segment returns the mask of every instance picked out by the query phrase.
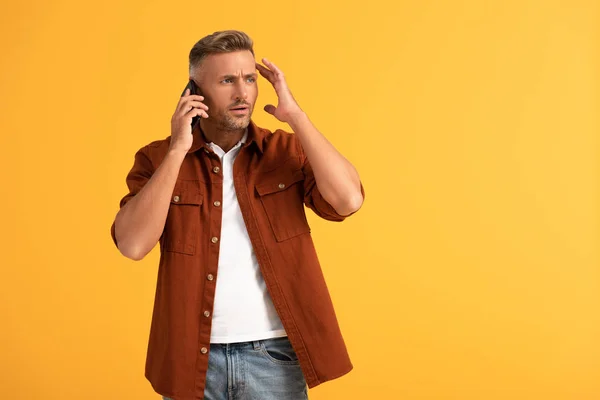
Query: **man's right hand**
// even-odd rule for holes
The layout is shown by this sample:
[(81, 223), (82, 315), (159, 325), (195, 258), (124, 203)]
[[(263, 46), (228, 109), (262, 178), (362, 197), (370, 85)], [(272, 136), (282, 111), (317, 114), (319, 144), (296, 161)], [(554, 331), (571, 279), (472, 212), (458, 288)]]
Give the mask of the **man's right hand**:
[(197, 116), (208, 118), (207, 112), (208, 108), (202, 101), (204, 97), (200, 95), (190, 95), (189, 89), (186, 89), (185, 93), (180, 99), (171, 120), (171, 140), (169, 150), (174, 150), (186, 152), (191, 148), (193, 141), (191, 122), (193, 118)]

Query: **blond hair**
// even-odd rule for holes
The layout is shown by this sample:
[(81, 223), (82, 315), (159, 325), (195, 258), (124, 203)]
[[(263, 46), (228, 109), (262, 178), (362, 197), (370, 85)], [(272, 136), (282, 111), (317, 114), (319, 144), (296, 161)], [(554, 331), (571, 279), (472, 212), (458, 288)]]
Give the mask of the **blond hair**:
[(236, 30), (226, 30), (215, 32), (200, 39), (192, 48), (189, 54), (189, 70), (191, 75), (193, 70), (199, 66), (204, 58), (210, 54), (219, 53), (224, 53), (247, 50), (254, 56), (253, 45), (252, 39), (244, 32)]

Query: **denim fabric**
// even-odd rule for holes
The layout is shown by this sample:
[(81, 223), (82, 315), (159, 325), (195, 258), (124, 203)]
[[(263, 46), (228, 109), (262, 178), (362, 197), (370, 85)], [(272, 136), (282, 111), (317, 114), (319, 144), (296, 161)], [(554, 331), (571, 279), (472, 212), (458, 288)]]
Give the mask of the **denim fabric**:
[[(307, 386), (296, 355), (287, 337), (280, 337), (246, 342), (223, 344), (211, 344), (210, 348), (206, 386), (204, 396), (204, 400), (308, 400)], [(167, 397), (163, 396), (163, 400), (178, 400)]]

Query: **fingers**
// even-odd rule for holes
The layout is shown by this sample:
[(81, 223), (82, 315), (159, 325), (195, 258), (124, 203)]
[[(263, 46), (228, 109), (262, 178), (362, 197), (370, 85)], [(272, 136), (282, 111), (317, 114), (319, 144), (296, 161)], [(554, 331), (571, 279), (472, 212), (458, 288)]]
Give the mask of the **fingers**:
[(275, 77), (279, 79), (283, 79), (284, 75), (282, 71), (273, 63), (267, 59), (263, 57), (263, 62), (272, 72)]
[(206, 111), (202, 109), (198, 108), (192, 108), (192, 109), (185, 113), (184, 116), (191, 116), (192, 118), (195, 116), (199, 116), (204, 118), (208, 118), (209, 117)]
[(262, 60), (265, 65), (269, 67), (276, 75), (283, 75), (282, 71), (273, 63), (267, 59), (265, 58), (262, 59)]
[(203, 96), (193, 95), (195, 96), (182, 97), (176, 109), (176, 113), (182, 114), (187, 113), (191, 109), (196, 107), (201, 108), (208, 110), (208, 106), (200, 101), (205, 98)]
[(264, 77), (270, 82), (273, 83), (274, 79), (274, 77), (272, 71), (269, 70), (263, 66), (257, 63), (256, 66), (260, 74)]
[(180, 98), (180, 102), (184, 101), (188, 99), (199, 100), (203, 100), (204, 98), (204, 96), (195, 94), (190, 94), (190, 89), (188, 88), (186, 88), (184, 92)]
[(193, 115), (191, 116), (197, 115), (204, 116), (202, 117), (208, 118), (208, 115), (206, 110), (199, 108), (193, 107), (180, 114), (182, 116), (186, 116)]
[(189, 89), (186, 89), (185, 94), (180, 97), (178, 105), (180, 105), (185, 102), (189, 100), (200, 101), (204, 100), (204, 96), (198, 95), (189, 95)]
[(284, 75), (282, 71), (274, 64), (264, 57), (263, 60), (267, 67), (264, 66), (256, 62), (256, 67), (261, 75), (267, 79), (270, 83), (274, 85), (278, 82), (282, 82), (285, 81)]
[(206, 110), (208, 110), (208, 106), (200, 101), (190, 101), (186, 103), (187, 107), (187, 109), (191, 109), (189, 108), (194, 107), (202, 108)]

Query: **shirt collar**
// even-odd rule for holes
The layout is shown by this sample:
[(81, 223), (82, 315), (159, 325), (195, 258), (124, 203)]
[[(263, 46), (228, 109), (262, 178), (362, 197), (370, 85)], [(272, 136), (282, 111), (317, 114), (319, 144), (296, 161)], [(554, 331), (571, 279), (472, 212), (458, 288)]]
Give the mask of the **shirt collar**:
[[(263, 141), (266, 135), (265, 130), (257, 126), (251, 119), (246, 131), (244, 135), (240, 141), (243, 143), (242, 147), (247, 147), (254, 143), (260, 152), (263, 153)], [(198, 121), (194, 126), (192, 130), (193, 142), (191, 147), (188, 151), (188, 154), (199, 150), (203, 148), (207, 151), (210, 150), (210, 146), (206, 141), (200, 127), (200, 121)]]
[[(248, 128), (246, 128), (242, 137), (233, 147), (232, 149), (235, 149), (241, 146), (246, 143), (248, 135)], [(207, 145), (214, 150), (215, 147), (220, 148), (218, 145), (213, 142), (208, 142)]]

